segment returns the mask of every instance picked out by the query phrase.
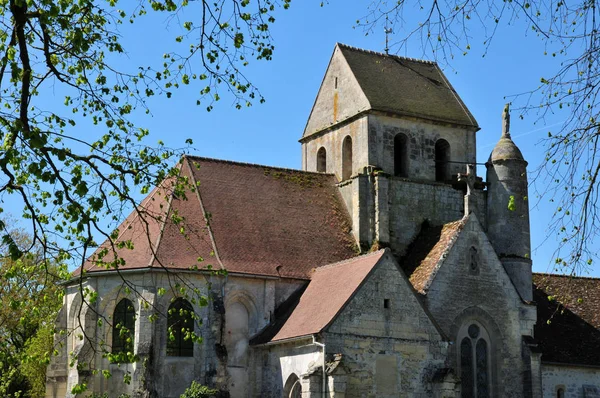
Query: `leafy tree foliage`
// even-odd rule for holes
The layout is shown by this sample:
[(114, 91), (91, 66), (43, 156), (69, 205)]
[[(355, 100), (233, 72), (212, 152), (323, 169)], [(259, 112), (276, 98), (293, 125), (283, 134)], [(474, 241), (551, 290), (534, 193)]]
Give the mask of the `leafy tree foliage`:
[[(53, 351), (54, 319), (62, 303), (63, 289), (55, 283), (64, 278), (66, 270), (49, 261), (45, 261), (40, 254), (31, 251), (19, 259), (13, 260), (4, 252), (0, 259), (0, 395), (4, 397), (43, 397), (45, 393), (45, 368)], [(12, 231), (13, 236), (17, 236), (16, 241), (22, 244), (27, 243), (23, 235)]]
[(217, 390), (209, 388), (195, 381), (192, 381), (192, 384), (186, 389), (184, 393), (180, 395), (180, 398), (211, 398), (215, 396), (218, 392)]
[[(41, 333), (38, 340), (32, 338), (54, 312), (58, 290), (49, 290), (49, 258), (82, 266), (101, 240), (107, 242), (100, 261), (109, 269), (117, 269), (125, 263), (118, 255), (118, 249), (134, 247), (131, 242), (115, 242), (120, 233), (115, 228), (132, 209), (147, 226), (150, 217), (158, 217), (139, 206), (138, 199), (167, 179), (174, 183), (167, 188), (182, 198), (192, 187), (178, 173), (177, 161), (193, 143), (189, 139), (179, 148), (168, 148), (160, 141), (149, 141), (149, 130), (134, 122), (135, 118), (149, 112), (149, 99), (159, 95), (170, 99), (179, 87), (196, 83), (200, 88), (197, 103), (210, 111), (224, 92), (233, 97), (237, 108), (264, 101), (262, 95), (244, 74), (242, 69), (252, 60), (271, 60), (274, 48), (270, 33), (275, 11), (289, 8), (290, 0), (217, 0), (213, 1), (163, 0), (0, 0), (0, 200), (21, 204), (23, 211), (17, 216), (27, 221), (32, 235), (27, 246), (15, 240), (5, 223), (0, 222), (0, 236), (11, 261), (1, 265), (10, 268), (3, 280), (5, 291), (0, 297), (8, 313), (0, 315), (0, 336), (2, 343), (3, 380), (11, 379), (1, 390), (6, 394), (38, 385), (26, 378), (37, 371), (34, 365), (17, 368), (22, 359), (16, 354), (45, 344)], [(174, 39), (183, 52), (169, 51), (155, 63), (122, 67), (115, 61), (127, 53), (118, 29), (123, 24), (135, 23), (150, 13), (158, 13), (184, 33)], [(90, 304), (98, 298), (82, 289), (83, 302)], [(124, 280), (127, 289), (136, 292), (136, 287)], [(173, 222), (186, 223), (182, 218), (173, 217)], [(22, 296), (27, 289), (32, 296)]]
[[(423, 51), (444, 63), (451, 63), (456, 56), (468, 54), (475, 43), (483, 46), (483, 55), (493, 49), (493, 42), (498, 28), (502, 23), (523, 28), (523, 32), (533, 32), (542, 43), (544, 55), (560, 61), (556, 70), (549, 76), (540, 76), (539, 82), (532, 82), (530, 90), (512, 96), (513, 108), (522, 117), (529, 115), (543, 121), (550, 114), (559, 113), (566, 118), (558, 130), (547, 132), (545, 161), (539, 168), (536, 175), (546, 190), (539, 193), (558, 205), (550, 227), (559, 235), (561, 244), (555, 255), (556, 268), (564, 272), (581, 271), (590, 266), (597, 255), (594, 244), (600, 229), (600, 214), (597, 210), (600, 197), (600, 185), (598, 180), (600, 173), (600, 73), (600, 10), (594, 2), (583, 1), (567, 2), (556, 0), (506, 0), (499, 2), (477, 0), (457, 1), (453, 0), (416, 2), (372, 0), (366, 15), (357, 22), (368, 33), (385, 25), (394, 32), (408, 32), (393, 42), (392, 49), (399, 51), (411, 40), (421, 41)], [(408, 7), (420, 9), (422, 17), (409, 19), (403, 17)], [(473, 35), (473, 31), (484, 32), (483, 37)]]
[[(255, 100), (262, 101), (262, 96), (240, 70), (252, 59), (270, 60), (273, 52), (269, 27), (275, 20), (272, 13), (279, 7), (288, 8), (290, 2), (234, 0), (201, 1), (143, 0), (131, 2), (80, 0), (0, 0), (0, 95), (2, 106), (0, 113), (0, 194), (23, 204), (22, 217), (30, 221), (33, 234), (32, 244), (63, 258), (76, 258), (82, 262), (97, 245), (95, 239), (114, 241), (114, 225), (123, 220), (123, 212), (137, 207), (136, 194), (144, 194), (169, 176), (177, 175), (176, 161), (186, 149), (167, 148), (161, 142), (148, 144), (149, 131), (132, 122), (133, 114), (149, 111), (146, 100), (157, 95), (171, 97), (176, 88), (196, 82), (202, 86), (198, 104), (205, 102), (210, 111), (223, 88), (234, 96), (238, 107), (249, 105)], [(114, 64), (115, 58), (125, 53), (118, 30), (118, 25), (135, 22), (150, 12), (164, 13), (186, 33), (174, 39), (189, 45), (185, 53), (167, 52), (157, 65), (138, 65), (134, 70), (118, 70)], [(10, 234), (4, 234), (3, 238), (9, 245), (13, 257), (18, 258), (23, 250), (10, 242)], [(108, 266), (117, 267), (119, 259), (113, 258)], [(112, 228), (106, 225), (113, 220)]]

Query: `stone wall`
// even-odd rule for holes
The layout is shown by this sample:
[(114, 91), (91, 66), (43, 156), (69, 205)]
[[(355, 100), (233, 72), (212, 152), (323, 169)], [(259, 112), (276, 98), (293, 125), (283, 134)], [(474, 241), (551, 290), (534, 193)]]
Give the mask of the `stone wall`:
[[(509, 277), (494, 252), (476, 217), (471, 216), (450, 250), (442, 256), (443, 262), (439, 268), (426, 294), (426, 305), (442, 329), (454, 344), (449, 352), (449, 362), (453, 368), (459, 370), (457, 347), (459, 347), (458, 334), (460, 329), (474, 322), (484, 328), (489, 336), (492, 388), (496, 397), (519, 397), (528, 396), (531, 386), (524, 381), (524, 375), (531, 372), (526, 363), (523, 351), (522, 336), (532, 336), (536, 315), (535, 306), (523, 303)], [(472, 260), (468, 257), (472, 247), (476, 249), (476, 269), (471, 268)]]
[[(596, 367), (583, 367), (546, 364), (542, 363), (542, 376), (543, 398), (553, 398), (557, 397), (557, 391), (560, 387), (564, 389), (564, 398), (577, 398), (600, 397), (600, 368)], [(591, 395), (595, 389), (597, 395)], [(584, 389), (586, 390), (584, 395)]]
[[(390, 176), (389, 189), (389, 210), (390, 246), (396, 255), (403, 256), (408, 246), (414, 239), (420, 230), (424, 220), (428, 220), (432, 225), (440, 225), (461, 219), (464, 215), (464, 192), (453, 188), (451, 185), (432, 182), (418, 182)], [(478, 218), (485, 223), (486, 199), (486, 192), (477, 190), (472, 193), (476, 205), (474, 211)]]
[(345, 398), (373, 396), (382, 397), (398, 397), (398, 391), (402, 391), (403, 396), (432, 396), (432, 377), (436, 370), (444, 366), (446, 355), (447, 343), (443, 341), (438, 331), (426, 314), (412, 291), (409, 283), (397, 267), (391, 256), (387, 254), (323, 335), (328, 355), (342, 353), (342, 363), (348, 369)]
[[(306, 125), (304, 137), (327, 128), (338, 122), (346, 120), (360, 112), (369, 108), (369, 103), (339, 49), (336, 47), (320, 88)], [(305, 168), (305, 170), (313, 170), (310, 168)]]
[[(63, 355), (53, 358), (50, 368), (53, 376), (48, 381), (47, 398), (71, 396), (69, 392), (77, 383), (87, 383), (89, 391), (117, 396), (121, 393), (133, 394), (146, 390), (165, 398), (177, 398), (194, 380), (225, 390), (234, 389), (234, 397), (260, 396), (263, 358), (248, 347), (248, 339), (270, 322), (276, 305), (282, 302), (297, 288), (303, 285), (305, 281), (251, 278), (231, 275), (226, 278), (192, 273), (139, 272), (126, 274), (126, 283), (116, 274), (99, 277), (84, 278), (83, 288), (98, 293), (97, 301), (90, 305), (82, 304), (79, 285), (68, 286), (63, 309), (69, 315), (65, 326), (66, 335)], [(197, 316), (195, 332), (203, 337), (203, 343), (194, 345), (193, 357), (179, 357), (167, 356), (167, 311), (174, 298), (187, 294)], [(140, 360), (130, 364), (112, 364), (101, 354), (112, 350), (112, 319), (115, 307), (123, 297), (132, 300), (136, 313), (134, 349)], [(241, 326), (232, 321), (229, 329), (226, 320), (227, 310), (241, 305), (247, 312), (247, 325)], [(73, 351), (78, 359), (71, 367), (65, 359)], [(244, 361), (241, 365), (227, 359), (236, 356)], [(108, 378), (96, 371), (108, 370), (112, 376)], [(125, 377), (132, 379), (129, 385), (123, 382)], [(84, 364), (83, 372), (76, 369)], [(226, 337), (235, 336), (235, 342)], [(209, 293), (209, 282), (213, 289)]]
[(303, 143), (302, 147), (303, 163), (303, 170), (308, 171), (317, 171), (317, 153), (320, 148), (325, 148), (326, 152), (327, 173), (335, 174), (338, 180), (342, 181), (342, 149), (344, 139), (349, 136), (352, 140), (352, 176), (357, 174), (368, 164), (367, 139), (367, 115), (348, 122), (339, 124), (332, 130), (316, 135)]
[[(356, 241), (366, 250), (375, 242), (387, 244), (398, 257), (404, 256), (407, 249), (419, 232), (425, 219), (433, 225), (440, 225), (461, 219), (464, 215), (464, 192), (447, 184), (435, 182), (414, 181), (381, 173), (372, 172), (367, 174), (361, 173), (350, 180), (339, 183), (338, 187), (352, 219), (352, 231)], [(474, 190), (472, 194), (471, 207), (472, 209), (485, 226), (486, 214), (486, 191)]]
[[(263, 347), (257, 349), (263, 357), (264, 361), (259, 365), (263, 368), (262, 391), (255, 397), (268, 398), (279, 398), (283, 396), (283, 391), (284, 387), (290, 378), (295, 376), (301, 379), (306, 378), (311, 371), (321, 372), (323, 359), (322, 350), (319, 346), (312, 344), (312, 340), (309, 336), (308, 338), (292, 343), (286, 343)], [(319, 394), (313, 396), (320, 396), (320, 390)]]
[(400, 133), (405, 134), (408, 139), (408, 169), (407, 178), (416, 180), (435, 181), (435, 143), (440, 139), (446, 140), (450, 145), (450, 160), (458, 163), (450, 163), (448, 169), (450, 175), (466, 172), (466, 163), (476, 163), (475, 132), (469, 129), (398, 117), (369, 114), (369, 140), (368, 149), (369, 153), (368, 164), (378, 167), (388, 174), (394, 175), (394, 137)]

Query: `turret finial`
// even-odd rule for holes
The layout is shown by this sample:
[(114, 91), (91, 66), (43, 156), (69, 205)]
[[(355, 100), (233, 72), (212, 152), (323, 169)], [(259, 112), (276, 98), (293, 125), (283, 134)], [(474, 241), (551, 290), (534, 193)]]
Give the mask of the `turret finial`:
[(504, 108), (502, 115), (502, 136), (505, 137), (510, 137), (510, 112), (509, 108), (511, 103), (507, 103)]

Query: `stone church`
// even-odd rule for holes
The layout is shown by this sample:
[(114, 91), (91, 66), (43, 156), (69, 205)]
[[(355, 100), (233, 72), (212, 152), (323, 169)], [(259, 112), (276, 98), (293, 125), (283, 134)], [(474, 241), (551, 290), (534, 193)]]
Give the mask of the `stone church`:
[[(118, 241), (131, 243), (132, 249), (117, 248), (122, 261), (117, 270), (99, 266), (101, 247), (67, 285), (64, 305), (57, 320), (57, 351), (47, 371), (47, 397), (75, 397), (74, 386), (86, 384), (87, 392), (105, 395), (177, 398), (194, 380), (217, 389), (222, 397), (365, 397), (598, 397), (600, 389), (600, 279), (532, 274), (526, 161), (511, 138), (508, 107), (494, 133), (500, 137), (487, 162), (485, 179), (476, 175), (476, 134), (480, 127), (436, 63), (373, 52), (337, 44), (301, 138), (302, 171), (189, 156), (182, 159), (180, 172), (196, 187), (184, 196), (172, 193), (168, 181), (154, 190), (122, 224)], [(188, 325), (202, 340), (196, 342), (180, 325)], [(129, 339), (122, 339), (122, 327), (133, 333)], [(185, 231), (171, 220), (184, 219)]]

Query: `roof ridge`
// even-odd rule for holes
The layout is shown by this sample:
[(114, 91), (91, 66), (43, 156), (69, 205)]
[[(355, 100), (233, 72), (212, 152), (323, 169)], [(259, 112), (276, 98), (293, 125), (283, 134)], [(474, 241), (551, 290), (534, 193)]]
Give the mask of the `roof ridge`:
[(386, 57), (396, 58), (404, 60), (408, 60), (410, 61), (423, 63), (425, 64), (436, 65), (436, 62), (428, 60), (419, 59), (411, 57), (400, 56), (395, 54), (388, 54), (371, 50), (364, 49), (352, 46), (342, 43), (337, 42), (337, 45), (341, 47), (356, 51), (358, 51), (370, 54)]
[(467, 214), (460, 219), (452, 222), (446, 223), (441, 225), (442, 229), (440, 232), (440, 240), (443, 233), (444, 227), (449, 226), (456, 227), (455, 231), (452, 231), (449, 237), (450, 239), (447, 245), (443, 251), (440, 255), (424, 285), (421, 289), (423, 293), (427, 293), (437, 274), (444, 263), (450, 252), (453, 248), (459, 236), (462, 232), (466, 224), (469, 220), (471, 214)]
[(581, 279), (596, 280), (600, 281), (600, 277), (584, 276), (571, 275), (563, 274), (542, 273), (539, 272), (534, 272), (533, 275), (556, 277), (574, 279)]
[[(209, 220), (206, 209), (202, 200), (201, 189), (196, 189), (195, 191), (199, 206), (206, 226), (213, 250), (214, 256), (220, 266), (221, 270), (224, 270), (225, 268), (219, 254), (219, 249), (217, 246), (212, 225)], [(198, 182), (192, 169), (192, 165), (190, 163), (190, 159), (186, 158), (186, 163), (189, 168), (190, 177), (194, 185), (198, 186)]]
[(373, 252), (370, 252), (353, 257), (351, 257), (347, 259), (332, 263), (321, 266), (316, 267), (313, 269), (315, 272), (320, 270), (327, 269), (347, 263), (361, 259), (367, 258), (371, 256), (373, 256), (377, 254), (382, 254), (388, 249), (384, 248)]
[(291, 172), (298, 172), (300, 173), (311, 174), (329, 176), (334, 176), (334, 173), (329, 173), (309, 171), (299, 169), (295, 169), (276, 166), (264, 165), (255, 163), (235, 161), (229, 160), (206, 157), (186, 154), (183, 158), (191, 159), (195, 159), (212, 162), (229, 164), (248, 167), (265, 168)]

